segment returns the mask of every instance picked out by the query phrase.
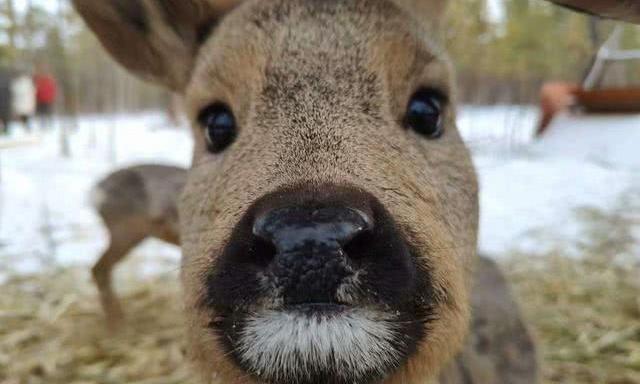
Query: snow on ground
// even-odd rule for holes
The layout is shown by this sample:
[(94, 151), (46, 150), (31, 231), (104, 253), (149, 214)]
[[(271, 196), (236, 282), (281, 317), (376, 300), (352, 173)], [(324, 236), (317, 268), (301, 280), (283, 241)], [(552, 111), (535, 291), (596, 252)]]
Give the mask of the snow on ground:
[[(460, 130), (472, 149), (481, 184), (481, 223), (480, 246), (483, 251), (496, 257), (511, 250), (542, 250), (580, 235), (580, 224), (575, 218), (575, 210), (585, 206), (607, 209), (614, 206), (623, 194), (640, 193), (640, 157), (636, 148), (640, 147), (640, 115), (623, 117), (561, 117), (541, 141), (531, 140), (537, 115), (532, 107), (463, 107), (459, 119)], [(70, 140), (71, 158), (60, 157), (60, 137), (57, 130), (38, 135), (38, 142), (18, 130), (10, 139), (0, 139), (0, 149), (6, 144), (27, 141), (21, 146), (0, 150), (0, 277), (8, 271), (34, 271), (45, 265), (92, 263), (106, 244), (106, 234), (89, 204), (87, 194), (94, 183), (116, 167), (147, 162), (188, 166), (192, 143), (187, 129), (169, 127), (160, 113), (142, 114), (103, 117), (89, 116), (80, 118)], [(153, 261), (167, 261), (174, 266), (179, 254), (176, 248), (149, 241), (136, 254), (152, 255)], [(152, 272), (160, 263), (151, 262), (142, 271)], [(71, 121), (61, 121), (66, 127)]]
[[(188, 166), (192, 143), (187, 130), (168, 127), (160, 114), (148, 113), (130, 116), (86, 117), (80, 119), (70, 139), (71, 158), (60, 157), (60, 136), (57, 130), (38, 135), (39, 141), (33, 144), (0, 150), (0, 274), (9, 271), (30, 272), (47, 265), (86, 263), (94, 261), (106, 244), (107, 235), (89, 203), (89, 192), (94, 183), (115, 168), (138, 163), (153, 162)], [(160, 260), (165, 258), (176, 259), (180, 255), (175, 248), (151, 241), (139, 253), (152, 254)], [(17, 129), (11, 138), (0, 139), (0, 148), (7, 143), (24, 141), (25, 135)], [(149, 271), (154, 269), (155, 263), (148, 266)], [(72, 122), (62, 122), (68, 126)]]
[[(480, 249), (491, 255), (498, 255), (509, 250), (523, 250), (531, 252), (543, 252), (557, 245), (570, 243), (583, 232), (582, 223), (575, 217), (580, 208), (589, 207), (606, 210), (617, 208), (620, 198), (630, 194), (640, 195), (640, 115), (614, 116), (559, 116), (542, 139), (535, 141), (531, 139), (535, 123), (535, 111), (529, 108), (519, 111), (501, 108), (481, 109), (478, 114), (481, 119), (479, 132), (472, 131), (473, 119), (461, 119), (462, 130), (474, 151), (474, 158), (480, 178), (481, 198)], [(500, 126), (499, 119), (500, 114), (517, 115), (521, 117), (512, 122), (517, 133), (499, 135), (509, 131), (508, 127)], [(474, 146), (477, 135), (493, 132), (494, 140), (486, 141), (480, 146)], [(497, 128), (487, 126), (492, 120), (497, 122)], [(637, 231), (640, 231), (640, 221), (637, 221)]]

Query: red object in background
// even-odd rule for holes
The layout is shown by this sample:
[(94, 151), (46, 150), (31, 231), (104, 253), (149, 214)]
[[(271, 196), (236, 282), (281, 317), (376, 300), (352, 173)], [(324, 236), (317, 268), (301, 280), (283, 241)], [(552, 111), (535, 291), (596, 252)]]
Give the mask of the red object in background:
[(584, 108), (587, 112), (604, 113), (636, 113), (640, 112), (640, 87), (631, 87), (627, 88), (610, 88), (591, 90), (578, 90), (575, 95), (577, 104)]
[(39, 104), (54, 104), (57, 94), (57, 84), (55, 80), (52, 76), (48, 75), (35, 75), (34, 81), (36, 88), (36, 99)]
[(576, 94), (580, 88), (578, 85), (564, 82), (551, 82), (543, 85), (540, 95), (540, 107), (542, 115), (536, 134), (537, 136), (541, 136), (546, 130), (557, 113), (567, 109), (574, 103)]

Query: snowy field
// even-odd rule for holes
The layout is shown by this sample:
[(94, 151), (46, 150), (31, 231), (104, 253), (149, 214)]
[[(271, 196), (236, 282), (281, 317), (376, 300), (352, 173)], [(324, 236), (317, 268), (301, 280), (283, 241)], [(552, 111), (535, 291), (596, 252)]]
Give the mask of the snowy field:
[[(480, 246), (482, 251), (495, 257), (519, 250), (541, 252), (574, 238), (580, 233), (580, 224), (575, 213), (582, 208), (619, 209), (620, 201), (640, 195), (640, 115), (615, 117), (561, 117), (541, 141), (531, 139), (537, 111), (526, 107), (467, 107), (460, 111), (459, 126), (473, 153), (481, 183), (481, 225)], [(60, 157), (60, 134), (56, 131), (30, 137), (18, 129), (10, 139), (0, 139), (0, 276), (9, 272), (29, 272), (48, 266), (92, 263), (106, 244), (106, 234), (89, 205), (88, 192), (94, 183), (115, 168), (133, 164), (152, 162), (188, 166), (192, 143), (187, 129), (170, 127), (160, 113), (145, 113), (136, 115), (80, 118), (70, 138), (70, 158)], [(134, 252), (146, 258), (141, 271), (152, 273), (159, 268), (177, 268), (178, 249), (155, 241), (149, 241)], [(640, 236), (640, 217), (635, 214), (636, 232)], [(16, 141), (22, 145), (12, 148), (5, 147)]]

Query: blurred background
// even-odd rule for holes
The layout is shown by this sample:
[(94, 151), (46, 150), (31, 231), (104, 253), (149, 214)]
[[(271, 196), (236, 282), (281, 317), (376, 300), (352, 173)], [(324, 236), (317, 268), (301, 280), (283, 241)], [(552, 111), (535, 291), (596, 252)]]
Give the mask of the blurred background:
[[(451, 6), (445, 39), (459, 75), (459, 128), (472, 151), (481, 181), (481, 252), (501, 262), (541, 345), (544, 383), (640, 383), (640, 49), (640, 27), (585, 16), (536, 0), (456, 0)], [(178, 277), (179, 249), (154, 240), (145, 241), (117, 271), (117, 287), (127, 315), (127, 328), (120, 336), (107, 334), (88, 270), (107, 245), (107, 234), (89, 201), (90, 188), (112, 170), (142, 162), (188, 166), (192, 143), (178, 97), (132, 78), (109, 58), (65, 0), (0, 0), (0, 291), (0, 383), (181, 383), (189, 380), (183, 361)]]

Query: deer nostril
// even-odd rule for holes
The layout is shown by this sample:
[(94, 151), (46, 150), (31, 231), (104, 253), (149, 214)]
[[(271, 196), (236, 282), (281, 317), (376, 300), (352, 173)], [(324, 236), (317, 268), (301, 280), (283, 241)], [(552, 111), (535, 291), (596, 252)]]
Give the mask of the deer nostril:
[(371, 217), (365, 213), (359, 210), (354, 209), (350, 209), (352, 217), (356, 219), (351, 222), (352, 227), (349, 235), (345, 237), (341, 243), (343, 248), (354, 242), (356, 240), (363, 238), (363, 236), (372, 232), (373, 228), (373, 221)]
[(269, 265), (273, 260), (277, 254), (278, 251), (273, 243), (260, 237), (256, 237), (252, 243), (251, 242), (250, 254), (252, 254), (254, 259), (257, 264), (265, 267)]
[(373, 255), (375, 251), (371, 245), (374, 241), (373, 237), (374, 235), (372, 230), (367, 230), (359, 233), (354, 236), (349, 242), (344, 244), (342, 248), (347, 257), (353, 260), (362, 260), (367, 258), (371, 255)]

